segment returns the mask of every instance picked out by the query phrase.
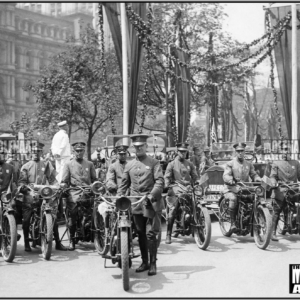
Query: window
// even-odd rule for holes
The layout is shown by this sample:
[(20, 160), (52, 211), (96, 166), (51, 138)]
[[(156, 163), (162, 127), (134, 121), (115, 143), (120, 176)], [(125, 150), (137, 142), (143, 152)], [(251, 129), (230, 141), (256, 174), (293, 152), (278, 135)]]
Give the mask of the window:
[(30, 69), (30, 52), (27, 52), (26, 55), (26, 69)]
[(36, 11), (39, 13), (41, 13), (41, 4), (37, 4), (36, 7)]

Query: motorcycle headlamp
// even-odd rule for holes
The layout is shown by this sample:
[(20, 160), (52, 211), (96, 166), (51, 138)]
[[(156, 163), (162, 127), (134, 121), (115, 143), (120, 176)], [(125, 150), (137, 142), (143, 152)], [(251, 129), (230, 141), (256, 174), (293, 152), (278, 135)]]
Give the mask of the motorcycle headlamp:
[(255, 190), (256, 195), (259, 196), (264, 196), (264, 192), (265, 192), (264, 188), (260, 186), (258, 186)]
[(200, 186), (198, 185), (194, 187), (194, 192), (196, 196), (200, 196), (199, 197), (203, 195), (203, 188)]
[(129, 209), (131, 206), (131, 202), (128, 198), (124, 197), (123, 197), (116, 199), (116, 209), (121, 211), (125, 211)]
[(204, 195), (205, 193), (205, 195), (210, 193), (211, 191), (212, 190), (208, 187), (206, 187), (205, 190)]
[(97, 181), (93, 183), (91, 187), (92, 192), (97, 195), (103, 195), (107, 192), (106, 191), (104, 184), (103, 184), (99, 181)]
[(42, 188), (40, 193), (42, 198), (49, 199), (53, 197), (54, 192), (52, 188), (48, 187), (43, 187), (45, 188)]

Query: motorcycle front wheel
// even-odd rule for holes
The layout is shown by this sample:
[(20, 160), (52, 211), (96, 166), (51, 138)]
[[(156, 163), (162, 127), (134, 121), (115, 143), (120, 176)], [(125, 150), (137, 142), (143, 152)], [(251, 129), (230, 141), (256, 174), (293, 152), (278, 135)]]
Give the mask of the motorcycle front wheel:
[(53, 239), (53, 221), (52, 216), (53, 215), (45, 213), (47, 214), (43, 214), (41, 224), (41, 243), (42, 255), (45, 260), (49, 260), (51, 256)]
[(109, 249), (109, 245), (105, 245), (105, 228), (103, 218), (101, 214), (97, 211), (96, 211), (94, 219), (95, 231), (94, 237), (94, 241), (95, 247), (99, 255), (104, 255), (108, 253)]
[(205, 250), (209, 245), (211, 238), (211, 221), (210, 216), (206, 207), (203, 207), (199, 205), (198, 204), (195, 208), (195, 219), (194, 236), (195, 241), (199, 249)]
[(5, 261), (8, 262), (12, 262), (15, 256), (17, 245), (17, 231), (16, 222), (14, 216), (9, 214), (5, 214), (3, 215), (2, 226), (2, 234), (3, 234), (2, 238), (1, 247), (2, 255)]
[(219, 222), (221, 231), (224, 236), (229, 237), (233, 234), (230, 231), (231, 225), (229, 211), (229, 200), (225, 199), (223, 199), (220, 204), (219, 211), (220, 215)]
[(121, 258), (122, 276), (123, 288), (125, 291), (129, 290), (129, 254), (128, 249), (129, 251), (128, 240), (128, 231), (126, 227), (125, 228), (121, 228)]
[(269, 245), (272, 233), (272, 217), (268, 209), (259, 205), (257, 208), (257, 212), (256, 219), (254, 215), (253, 222), (253, 231), (255, 242), (258, 248), (262, 249), (266, 249)]

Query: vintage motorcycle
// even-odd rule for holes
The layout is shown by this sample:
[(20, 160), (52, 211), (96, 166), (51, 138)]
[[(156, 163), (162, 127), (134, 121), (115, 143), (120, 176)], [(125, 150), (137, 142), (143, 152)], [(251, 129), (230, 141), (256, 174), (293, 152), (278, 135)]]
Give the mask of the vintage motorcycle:
[(49, 260), (51, 256), (52, 251), (53, 237), (53, 229), (56, 218), (57, 213), (57, 209), (59, 201), (62, 191), (62, 189), (55, 185), (42, 185), (30, 184), (25, 186), (33, 198), (33, 205), (32, 203), (33, 212), (30, 219), (30, 225), (29, 229), (30, 239), (33, 248), (40, 244), (42, 252), (42, 256), (45, 260)]
[[(272, 230), (272, 217), (269, 211), (267, 202), (265, 197), (266, 191), (261, 185), (261, 183), (253, 182), (242, 182), (240, 181), (236, 183), (240, 188), (238, 195), (238, 210), (236, 223), (237, 227), (237, 232), (235, 233), (239, 236), (245, 236), (250, 233), (254, 238), (257, 247), (261, 249), (266, 249), (268, 246), (271, 238)], [(229, 211), (229, 200), (224, 198), (224, 194), (219, 201), (219, 207), (220, 215), (219, 222), (221, 231), (224, 236), (230, 237), (232, 233), (230, 231), (231, 225)]]
[[(207, 202), (203, 200), (203, 188), (200, 184), (192, 186), (186, 186), (177, 181), (169, 187), (177, 187), (180, 194), (178, 197), (178, 205), (179, 205), (177, 214), (175, 218), (176, 229), (174, 231), (175, 237), (179, 234), (183, 236), (189, 236), (191, 233), (194, 238), (197, 245), (199, 249), (205, 250), (209, 245), (211, 237), (211, 220), (208, 211), (206, 207)], [(168, 216), (169, 213), (169, 206), (167, 204), (166, 210)]]
[[(86, 242), (94, 241), (96, 248), (101, 247), (103, 237), (101, 237), (104, 233), (104, 228), (101, 234), (101, 228), (95, 229), (94, 221), (97, 205), (98, 199), (98, 195), (101, 194), (102, 183), (96, 180), (92, 185), (88, 186), (80, 186), (67, 188), (63, 190), (65, 195), (71, 190), (78, 190), (82, 192), (81, 195), (82, 200), (77, 201), (78, 212), (77, 212), (75, 237), (75, 243), (76, 245), (79, 241)], [(69, 232), (68, 218), (69, 214), (68, 209), (66, 206), (64, 216), (65, 214), (65, 220), (67, 225), (66, 230), (61, 239), (62, 239), (67, 232), (71, 243)]]
[(17, 229), (15, 217), (15, 210), (12, 208), (11, 203), (12, 198), (7, 199), (7, 192), (2, 192), (0, 196), (1, 207), (0, 214), (1, 221), (0, 224), (0, 247), (3, 257), (6, 262), (12, 262), (14, 258), (16, 253), (17, 243)]
[[(287, 205), (283, 212), (281, 213), (277, 228), (278, 233), (284, 235), (287, 233), (292, 234), (300, 234), (300, 204), (297, 196), (300, 196), (300, 188), (299, 183), (293, 183), (287, 184), (280, 181), (278, 187), (284, 192)], [(274, 202), (273, 205), (277, 205)]]
[(133, 248), (132, 223), (132, 212), (131, 210), (132, 206), (136, 205), (143, 201), (146, 197), (146, 195), (136, 202), (132, 203), (129, 199), (140, 198), (140, 196), (117, 197), (115, 196), (100, 196), (103, 201), (107, 204), (106, 213), (108, 214), (106, 228), (108, 228), (107, 234), (105, 237), (105, 245), (100, 253), (104, 259), (111, 259), (113, 264), (117, 263), (118, 267), (122, 269), (122, 276), (123, 288), (126, 292), (129, 288), (129, 269), (131, 266), (131, 259), (140, 256), (134, 254)]

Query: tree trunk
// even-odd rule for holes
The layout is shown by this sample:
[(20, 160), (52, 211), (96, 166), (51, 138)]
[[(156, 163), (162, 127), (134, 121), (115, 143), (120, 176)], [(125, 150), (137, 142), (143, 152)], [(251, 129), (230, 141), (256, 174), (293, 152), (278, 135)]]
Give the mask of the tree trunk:
[(94, 128), (89, 128), (87, 144), (87, 157), (90, 162), (91, 160), (91, 144), (93, 136), (93, 131), (92, 129)]

